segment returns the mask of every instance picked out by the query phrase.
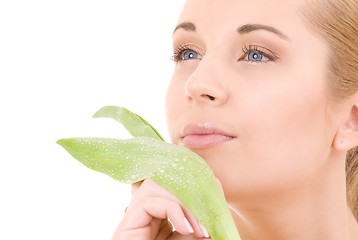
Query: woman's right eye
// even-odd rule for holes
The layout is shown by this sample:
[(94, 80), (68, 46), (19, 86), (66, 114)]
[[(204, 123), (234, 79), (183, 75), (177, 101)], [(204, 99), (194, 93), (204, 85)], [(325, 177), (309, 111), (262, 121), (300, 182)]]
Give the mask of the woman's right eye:
[(179, 62), (189, 60), (202, 59), (202, 56), (195, 51), (189, 48), (185, 47), (181, 47), (174, 52), (174, 56), (173, 58), (175, 62)]

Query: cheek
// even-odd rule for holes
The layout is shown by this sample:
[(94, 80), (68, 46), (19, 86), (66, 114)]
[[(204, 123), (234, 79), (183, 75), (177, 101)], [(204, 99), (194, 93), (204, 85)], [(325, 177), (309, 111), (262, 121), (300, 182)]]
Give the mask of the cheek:
[(186, 81), (195, 70), (197, 67), (199, 62), (191, 62), (187, 63), (182, 63), (177, 65), (173, 73), (172, 78), (168, 86), (166, 96), (165, 102), (166, 108), (166, 117), (169, 135), (172, 143), (177, 144), (179, 138), (178, 134), (183, 126), (181, 125), (185, 119), (182, 115), (189, 115), (185, 91), (185, 87)]
[(244, 153), (251, 156), (255, 161), (251, 167), (263, 169), (270, 169), (272, 173), (282, 179), (282, 175), (288, 175), (287, 179), (292, 179), (298, 175), (309, 174), (313, 174), (322, 166), (324, 159), (327, 155), (330, 148), (329, 126), (327, 116), (327, 105), (326, 84), (322, 75), (307, 71), (306, 73), (291, 71), (291, 75), (286, 75), (282, 74), (279, 80), (281, 84), (275, 84), (274, 87), (266, 86), (256, 89), (255, 97), (246, 105), (247, 112), (245, 122), (247, 123), (242, 141)]
[(326, 130), (325, 121), (325, 107), (322, 100), (317, 96), (306, 96), (305, 94), (301, 94), (294, 98), (292, 94), (283, 98), (273, 98), (261, 104), (263, 110), (251, 113), (252, 118), (258, 121), (251, 121), (249, 126), (250, 132), (246, 132), (249, 137), (253, 138), (251, 142), (256, 142), (255, 147), (259, 145), (271, 150), (271, 152), (277, 152), (277, 149), (286, 149), (289, 151), (299, 148), (308, 150), (312, 148), (316, 145), (317, 141), (322, 139)]
[(183, 90), (184, 88), (183, 84), (182, 82), (177, 80), (178, 79), (174, 76), (173, 76), (168, 86), (165, 101), (166, 113), (166, 117), (168, 129), (168, 132), (172, 143), (177, 144), (178, 139), (175, 135), (176, 131), (174, 130), (181, 126), (177, 126), (177, 120), (183, 110), (183, 104), (185, 100), (185, 94)]
[[(330, 143), (327, 139), (326, 112), (322, 95), (317, 95), (313, 92), (306, 91), (303, 95), (284, 94), (269, 98), (264, 98), (260, 101), (254, 100), (247, 104), (246, 112), (245, 119), (238, 119), (237, 122), (243, 123), (240, 130), (241, 134), (236, 145), (219, 158), (225, 160), (225, 166), (214, 158), (210, 165), (215, 169), (218, 176), (224, 182), (229, 192), (254, 194), (287, 190), (313, 179), (324, 166), (330, 149)], [(237, 187), (237, 182), (242, 182), (242, 188)], [(236, 176), (234, 180), (226, 176)], [(241, 174), (237, 176), (238, 170)]]

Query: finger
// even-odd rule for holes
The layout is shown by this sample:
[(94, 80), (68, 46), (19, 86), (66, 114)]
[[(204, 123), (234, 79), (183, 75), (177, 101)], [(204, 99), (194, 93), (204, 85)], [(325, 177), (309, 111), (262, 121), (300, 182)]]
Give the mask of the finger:
[(155, 239), (156, 240), (168, 239), (168, 237), (172, 234), (173, 230), (173, 227), (171, 223), (167, 220), (162, 220), (160, 225), (158, 233)]
[(222, 185), (219, 179), (217, 177), (216, 180), (223, 194), (224, 194), (223, 186)]
[(138, 182), (131, 184), (131, 192), (132, 196), (137, 192), (143, 182), (144, 181), (139, 181), (141, 182)]
[(192, 212), (188, 209), (184, 210), (186, 216), (190, 225), (191, 225), (194, 230), (194, 236), (198, 238), (208, 238), (209, 236), (208, 232), (207, 231), (204, 226), (200, 223)]
[(123, 230), (126, 230), (142, 228), (146, 226), (152, 222), (153, 218), (165, 219), (169, 218), (172, 223), (178, 232), (184, 235), (192, 233), (193, 231), (188, 224), (182, 208), (177, 202), (166, 199), (153, 197), (148, 199), (139, 206), (137, 204), (129, 206), (127, 212), (124, 216), (122, 220), (122, 224)]
[[(192, 212), (181, 202), (178, 198), (163, 187), (154, 181), (150, 179), (147, 179), (141, 184), (140, 189), (142, 189), (141, 194), (147, 195), (151, 195), (154, 197), (160, 197), (168, 199), (174, 202), (178, 203), (184, 212), (184, 214), (189, 223), (190, 224), (186, 223), (188, 229), (193, 229), (194, 231), (194, 235), (199, 238), (209, 237), (208, 236), (208, 234), (206, 230), (200, 223), (196, 218)], [(137, 200), (138, 201), (142, 201), (139, 196)]]

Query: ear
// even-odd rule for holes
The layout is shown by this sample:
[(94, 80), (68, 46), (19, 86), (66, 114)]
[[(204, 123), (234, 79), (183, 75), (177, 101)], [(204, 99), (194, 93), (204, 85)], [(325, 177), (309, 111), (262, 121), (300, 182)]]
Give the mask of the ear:
[(345, 151), (347, 151), (352, 148), (358, 145), (358, 104), (357, 104), (352, 107), (352, 108), (348, 119), (338, 130), (333, 140), (332, 145), (333, 149), (340, 152)]

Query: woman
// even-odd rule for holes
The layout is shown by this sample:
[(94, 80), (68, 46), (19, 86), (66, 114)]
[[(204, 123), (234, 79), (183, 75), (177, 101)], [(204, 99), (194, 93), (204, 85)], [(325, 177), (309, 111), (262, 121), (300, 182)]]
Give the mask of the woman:
[[(347, 170), (348, 196), (346, 190), (346, 177), (345, 168), (347, 151), (358, 145), (358, 25), (358, 3), (354, 0), (187, 0), (173, 34), (174, 58), (176, 65), (166, 98), (168, 127), (172, 142), (190, 148), (206, 160), (221, 183), (242, 240), (260, 239), (289, 240), (303, 239), (308, 240), (349, 240), (358, 239), (357, 209), (357, 177), (354, 158), (348, 159)], [(151, 180), (146, 180), (141, 186), (135, 185), (133, 198), (115, 234), (113, 239), (197, 239), (208, 237), (207, 232), (179, 200)], [(176, 230), (173, 234), (168, 217)]]

